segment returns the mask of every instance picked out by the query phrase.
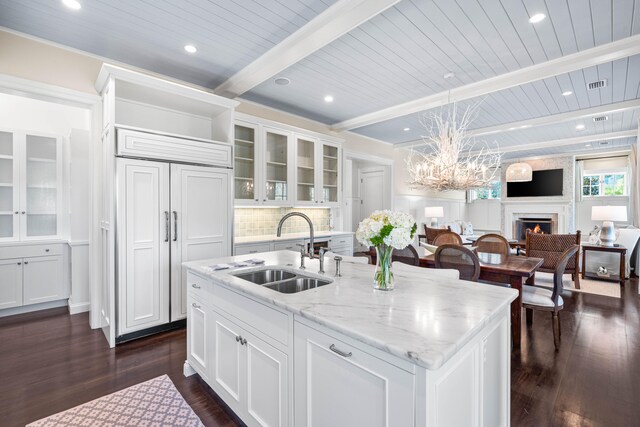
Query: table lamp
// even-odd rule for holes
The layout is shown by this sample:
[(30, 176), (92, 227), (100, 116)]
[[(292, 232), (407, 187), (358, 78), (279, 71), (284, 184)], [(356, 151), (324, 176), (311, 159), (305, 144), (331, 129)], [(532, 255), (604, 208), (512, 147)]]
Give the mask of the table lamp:
[(430, 227), (435, 228), (439, 227), (438, 226), (438, 218), (440, 218), (444, 217), (443, 207), (425, 207), (425, 217), (429, 217), (431, 218), (431, 222)]
[(627, 210), (626, 206), (593, 206), (591, 217), (592, 221), (603, 221), (603, 223), (600, 234), (600, 240), (602, 245), (612, 247), (616, 239), (614, 225), (614, 221), (627, 221)]

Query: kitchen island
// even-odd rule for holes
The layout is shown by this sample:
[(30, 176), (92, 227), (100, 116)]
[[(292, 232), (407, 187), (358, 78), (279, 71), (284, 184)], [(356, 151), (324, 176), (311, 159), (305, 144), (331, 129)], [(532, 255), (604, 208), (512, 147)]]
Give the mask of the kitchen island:
[[(342, 262), (342, 277), (336, 277), (334, 260), (326, 260), (325, 274), (318, 274), (319, 260), (306, 260), (307, 270), (299, 270), (300, 256), (297, 252), (279, 251), (186, 263), (188, 286), (187, 358), (184, 375), (198, 374), (247, 425), (311, 426), (339, 425), (394, 426), (509, 426), (510, 378), (510, 357), (509, 308), (517, 293), (511, 289), (450, 279), (436, 278), (428, 268), (409, 272), (399, 269), (395, 272), (396, 290), (376, 291), (371, 284), (375, 266)], [(252, 283), (245, 274), (266, 269), (282, 271), (272, 281), (300, 274), (332, 283), (291, 294), (278, 292), (268, 285)], [(242, 261), (252, 258), (264, 260), (264, 265), (244, 268), (213, 271), (210, 265)]]

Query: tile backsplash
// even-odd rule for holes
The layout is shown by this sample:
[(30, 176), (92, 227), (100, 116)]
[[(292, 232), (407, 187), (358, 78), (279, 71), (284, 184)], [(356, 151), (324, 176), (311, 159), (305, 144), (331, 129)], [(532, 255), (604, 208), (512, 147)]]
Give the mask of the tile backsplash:
[[(240, 237), (264, 235), (275, 235), (279, 220), (286, 214), (293, 211), (304, 213), (310, 218), (314, 226), (314, 231), (331, 231), (331, 209), (313, 209), (291, 208), (235, 208), (234, 213), (234, 233), (235, 237)], [(299, 217), (291, 217), (284, 223), (282, 231), (284, 234), (291, 233), (305, 232), (309, 229), (306, 221)]]

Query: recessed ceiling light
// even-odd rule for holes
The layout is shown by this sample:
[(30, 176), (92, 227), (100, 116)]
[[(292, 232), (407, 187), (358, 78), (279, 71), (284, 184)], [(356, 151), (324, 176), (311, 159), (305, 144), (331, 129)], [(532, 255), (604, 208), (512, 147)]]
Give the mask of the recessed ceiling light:
[(563, 97), (564, 96), (568, 96), (573, 94), (573, 92), (569, 90), (567, 91), (562, 92)]
[(73, 10), (77, 10), (81, 9), (81, 3), (76, 0), (62, 0), (62, 3), (67, 7)]
[(409, 127), (405, 127), (403, 130), (403, 131), (407, 132), (405, 131), (410, 131), (410, 128)]
[(193, 45), (192, 44), (188, 44), (184, 46), (184, 50), (189, 53), (193, 53), (192, 54), (197, 52), (197, 48)]
[(517, 128), (515, 127), (510, 127), (509, 130), (514, 130)]
[(583, 124), (579, 124), (576, 126), (576, 130), (583, 130), (585, 129), (585, 125)]
[(445, 74), (444, 73), (443, 78), (447, 80), (451, 79), (455, 77), (455, 73), (451, 72), (449, 72)]
[(330, 103), (334, 101), (334, 97), (331, 95), (327, 95), (324, 97), (324, 101), (328, 103)]
[(532, 126), (533, 125), (523, 125), (519, 127), (522, 129), (523, 128), (528, 128)]
[(274, 83), (278, 85), (282, 85), (282, 86), (290, 84), (291, 80), (285, 77), (278, 77), (274, 79)]
[(542, 21), (546, 18), (546, 15), (542, 13), (538, 13), (533, 15), (529, 18), (529, 22), (532, 23), (538, 23)]
[(591, 146), (591, 144), (587, 144), (584, 146), (589, 147)]

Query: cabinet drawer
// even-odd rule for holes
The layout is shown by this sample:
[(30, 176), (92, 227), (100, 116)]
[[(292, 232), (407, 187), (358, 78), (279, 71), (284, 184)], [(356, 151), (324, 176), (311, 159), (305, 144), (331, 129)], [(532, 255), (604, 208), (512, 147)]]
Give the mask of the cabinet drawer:
[(296, 246), (299, 244), (304, 245), (304, 240), (301, 240), (297, 241), (291, 241), (275, 242), (274, 245), (274, 251), (284, 250), (299, 251), (299, 246)]
[(257, 253), (264, 252), (271, 252), (271, 243), (263, 243), (262, 244), (242, 245), (236, 245), (234, 249), (234, 255), (241, 255)]
[(285, 345), (288, 345), (289, 330), (288, 329), (289, 317), (288, 315), (218, 285), (214, 285), (214, 296), (211, 301), (218, 307), (227, 313), (242, 321), (256, 330), (261, 332), (265, 335)]
[(187, 293), (192, 296), (201, 300), (206, 295), (213, 295), (213, 283), (190, 272), (187, 275)]
[(43, 256), (63, 255), (65, 245), (61, 243), (49, 244), (25, 245), (7, 246), (0, 247), (0, 259), (13, 258), (21, 258)]

